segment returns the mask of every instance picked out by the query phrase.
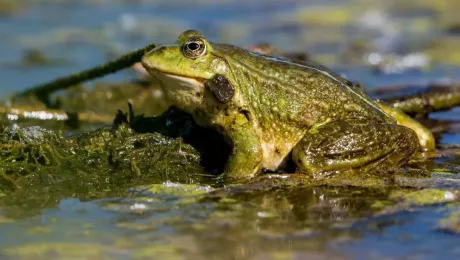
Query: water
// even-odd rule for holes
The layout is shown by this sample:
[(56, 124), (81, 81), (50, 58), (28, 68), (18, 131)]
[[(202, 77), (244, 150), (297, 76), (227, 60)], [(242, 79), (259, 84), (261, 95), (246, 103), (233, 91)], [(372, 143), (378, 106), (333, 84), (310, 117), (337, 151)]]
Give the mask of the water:
[[(0, 205), (0, 259), (337, 259), (460, 259), (459, 237), (454, 231), (460, 220), (454, 212), (459, 210), (460, 194), (443, 193), (440, 200), (417, 202), (398, 195), (401, 189), (336, 187), (302, 187), (236, 194), (221, 200), (199, 200), (203, 194), (186, 195), (189, 191), (204, 190), (195, 186), (168, 187), (160, 189), (155, 185), (149, 192), (135, 186), (127, 193), (90, 197), (79, 194), (62, 196), (48, 195), (32, 200), (25, 196), (23, 205), (12, 203)], [(459, 36), (448, 35), (433, 13), (443, 7), (427, 3), (412, 4), (410, 9), (395, 8), (395, 3), (407, 3), (411, 1), (238, 1), (179, 1), (24, 1), (16, 13), (0, 16), (0, 92), (3, 97), (45, 81), (102, 63), (127, 51), (151, 43), (172, 43), (182, 31), (191, 28), (199, 29), (211, 39), (245, 46), (267, 41), (280, 50), (310, 52), (314, 59), (332, 67), (349, 78), (363, 83), (369, 89), (406, 84), (422, 86), (432, 82), (459, 81), (460, 74), (453, 58), (460, 50), (441, 52), (444, 47), (430, 48), (433, 39), (454, 39)], [(388, 51), (403, 53), (422, 51), (431, 55), (432, 65), (427, 71), (406, 72), (401, 74), (377, 74), (368, 68), (363, 50), (349, 59), (350, 46), (362, 38), (368, 51)], [(438, 167), (451, 169), (449, 174), (437, 174), (431, 186), (442, 192), (459, 190), (457, 172), (460, 160), (451, 152), (449, 157), (436, 161)], [(60, 61), (46, 66), (20, 63), (25, 51), (31, 48)], [(309, 9), (330, 7), (329, 13), (342, 10), (352, 15), (340, 19), (342, 12), (319, 19), (305, 14)], [(460, 143), (459, 133), (453, 128), (439, 139), (442, 145), (456, 145)], [(436, 113), (430, 117), (454, 123), (459, 121), (458, 108), (448, 112)], [(134, 77), (132, 70), (105, 77), (104, 81), (128, 81)], [(359, 23), (366, 13), (374, 19)], [(440, 11), (442, 17), (452, 17), (448, 11)], [(419, 194), (412, 189), (405, 194)]]

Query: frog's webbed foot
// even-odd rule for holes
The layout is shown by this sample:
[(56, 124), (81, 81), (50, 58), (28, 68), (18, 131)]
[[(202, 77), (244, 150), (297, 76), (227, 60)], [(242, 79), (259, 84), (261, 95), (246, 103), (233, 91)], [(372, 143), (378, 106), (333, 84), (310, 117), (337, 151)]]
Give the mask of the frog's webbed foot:
[(349, 170), (357, 170), (368, 173), (389, 172), (399, 169), (410, 160), (413, 154), (420, 149), (418, 138), (414, 131), (406, 127), (394, 124), (382, 123), (371, 123), (364, 121), (338, 121), (318, 126), (307, 132), (303, 139), (296, 145), (293, 151), (293, 158), (297, 165), (299, 172), (325, 177), (329, 174), (337, 173)]

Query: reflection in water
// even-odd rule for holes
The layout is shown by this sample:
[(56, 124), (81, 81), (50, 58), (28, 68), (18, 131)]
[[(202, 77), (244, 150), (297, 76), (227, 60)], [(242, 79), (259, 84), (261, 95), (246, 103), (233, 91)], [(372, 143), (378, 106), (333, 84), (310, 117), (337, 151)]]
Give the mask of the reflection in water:
[[(363, 248), (352, 246), (367, 243), (395, 228), (401, 231), (388, 234), (397, 240), (387, 239), (387, 245), (397, 249), (400, 245), (396, 238), (403, 236), (413, 236), (412, 226), (422, 235), (433, 232), (432, 228), (444, 213), (427, 209), (413, 211), (417, 205), (429, 205), (443, 201), (456, 201), (460, 196), (434, 190), (426, 195), (421, 191), (397, 188), (317, 187), (294, 187), (287, 189), (274, 188), (258, 189), (247, 188), (223, 197), (208, 196), (210, 191), (223, 189), (193, 184), (166, 183), (131, 189), (129, 193), (92, 193), (97, 199), (84, 202), (77, 199), (59, 199), (51, 196), (37, 197), (36, 201), (28, 199), (22, 204), (10, 200), (9, 205), (3, 204), (6, 212), (22, 212), (29, 217), (17, 220), (0, 216), (0, 235), (13, 231), (10, 236), (0, 236), (0, 243), (11, 245), (10, 249), (3, 252), (9, 255), (45, 254), (52, 251), (60, 257), (71, 256), (89, 256), (91, 252), (77, 254), (76, 249), (89, 243), (98, 255), (147, 259), (154, 255), (162, 258), (213, 259), (273, 259), (277, 256), (290, 257), (327, 257), (340, 259), (359, 254), (365, 256), (372, 253), (370, 249), (378, 247), (378, 241)], [(423, 240), (412, 250), (419, 250), (432, 240)], [(436, 232), (442, 241), (446, 240), (446, 234)], [(28, 243), (24, 244), (23, 237), (28, 237)], [(114, 195), (113, 199), (106, 198)]]

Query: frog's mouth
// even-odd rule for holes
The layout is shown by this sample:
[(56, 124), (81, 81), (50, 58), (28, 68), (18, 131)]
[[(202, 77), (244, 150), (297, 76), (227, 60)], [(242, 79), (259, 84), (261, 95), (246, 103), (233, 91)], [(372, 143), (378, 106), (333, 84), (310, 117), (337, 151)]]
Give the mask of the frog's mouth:
[(158, 68), (149, 64), (143, 60), (142, 61), (142, 65), (151, 76), (161, 81), (165, 78), (169, 78), (169, 80), (176, 80), (176, 81), (188, 83), (194, 85), (199, 85), (203, 87), (206, 81), (206, 79), (197, 77), (189, 77), (170, 72), (171, 71), (165, 71)]
[(164, 84), (165, 84), (165, 87), (172, 88), (189, 88), (197, 90), (202, 90), (207, 79), (200, 78), (188, 77), (168, 72), (165, 72), (155, 68), (156, 69), (149, 69), (148, 71), (150, 75), (158, 80)]
[(192, 83), (201, 85), (202, 86), (203, 86), (206, 80), (202, 78), (186, 77), (184, 76), (171, 73), (159, 72), (163, 76), (167, 77), (180, 81)]

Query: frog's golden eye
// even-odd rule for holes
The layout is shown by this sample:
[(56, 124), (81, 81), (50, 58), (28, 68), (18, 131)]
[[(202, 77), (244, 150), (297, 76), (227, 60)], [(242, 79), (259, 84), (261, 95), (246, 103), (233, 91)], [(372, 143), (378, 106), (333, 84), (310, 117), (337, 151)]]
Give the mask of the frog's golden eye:
[(192, 38), (183, 44), (182, 51), (184, 56), (188, 58), (194, 59), (199, 57), (205, 54), (206, 50), (206, 45), (202, 39), (198, 38)]

